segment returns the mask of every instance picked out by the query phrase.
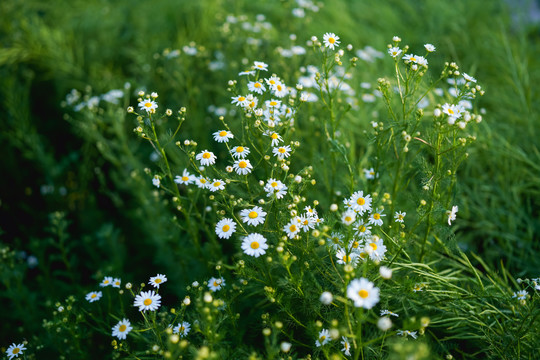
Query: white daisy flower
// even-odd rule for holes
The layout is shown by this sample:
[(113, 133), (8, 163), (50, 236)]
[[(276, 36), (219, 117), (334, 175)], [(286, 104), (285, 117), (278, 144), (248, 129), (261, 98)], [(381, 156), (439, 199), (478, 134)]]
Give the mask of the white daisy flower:
[(457, 119), (461, 118), (463, 111), (464, 113), (464, 109), (461, 105), (457, 105), (445, 103), (442, 107), (442, 111), (449, 116), (449, 123), (452, 125)]
[(157, 175), (155, 175), (152, 180), (153, 185), (157, 187), (158, 188), (160, 188), (161, 180), (159, 176)]
[(412, 54), (407, 54), (402, 57), (402, 58), (406, 64), (413, 63), (417, 63), (417, 56)]
[(273, 75), (272, 77), (265, 79), (266, 84), (270, 87), (274, 86), (276, 83), (280, 82), (280, 80), (277, 76)]
[(328, 329), (322, 329), (319, 333), (318, 338), (315, 343), (317, 347), (319, 347), (323, 346), (329, 342), (330, 342), (331, 338)]
[(268, 247), (266, 240), (263, 236), (257, 233), (252, 233), (245, 237), (242, 243), (241, 247), (245, 254), (251, 256), (258, 257), (265, 254)]
[(100, 284), (101, 287), (104, 287), (109, 286), (113, 284), (113, 278), (111, 277), (105, 277)]
[(273, 154), (280, 160), (284, 160), (284, 159), (289, 157), (292, 150), (290, 146), (288, 145), (281, 147), (274, 147), (273, 150)]
[(282, 98), (286, 96), (289, 92), (285, 84), (284, 84), (280, 82), (273, 87), (272, 88), (273, 94), (279, 98)]
[(410, 336), (414, 339), (417, 339), (417, 332), (415, 331), (412, 332), (408, 330), (398, 330), (396, 334), (396, 335), (405, 337)]
[(6, 353), (10, 360), (17, 356), (17, 359), (19, 355), (23, 354), (23, 351), (27, 349), (24, 346), (24, 344), (18, 344), (12, 343), (6, 351)]
[(402, 50), (398, 47), (392, 47), (388, 49), (388, 54), (394, 58), (397, 58), (402, 52)]
[(371, 260), (376, 261), (380, 261), (383, 259), (387, 249), (383, 242), (381, 238), (377, 236), (373, 236), (371, 240), (367, 241), (366, 242), (366, 247), (370, 247), (367, 252), (368, 252)]
[(266, 63), (257, 61), (254, 61), (253, 69), (263, 71), (268, 71), (268, 65)]
[(187, 322), (183, 321), (185, 322), (180, 323), (172, 329), (174, 334), (179, 334), (181, 338), (187, 336), (191, 328), (191, 325)]
[(404, 223), (404, 218), (406, 215), (406, 213), (404, 212), (396, 212), (394, 216), (396, 222)]
[(213, 292), (215, 292), (222, 289), (225, 285), (225, 280), (222, 278), (215, 278), (213, 277), (208, 280), (208, 288)]
[(235, 231), (236, 229), (236, 224), (232, 219), (228, 218), (224, 218), (217, 223), (215, 229), (216, 234), (219, 238), (223, 238), (227, 239), (230, 238)]
[(267, 107), (273, 109), (275, 112), (281, 105), (281, 100), (270, 99), (272, 100), (270, 100), (265, 101), (266, 108)]
[(213, 181), (208, 185), (208, 189), (212, 192), (214, 192), (220, 190), (224, 190), (225, 186), (225, 182), (223, 180), (219, 179), (213, 179)]
[(475, 78), (465, 73), (462, 73), (462, 74), (464, 78), (467, 82), (471, 82), (475, 83), (478, 81)]
[(116, 277), (113, 281), (112, 286), (116, 288), (120, 288), (121, 284), (121, 279), (117, 278)]
[(181, 184), (188, 185), (192, 183), (197, 181), (197, 180), (196, 176), (193, 175), (188, 172), (187, 169), (184, 169), (182, 176), (177, 175), (175, 178), (174, 182), (178, 184)]
[(453, 206), (451, 210), (447, 211), (448, 221), (448, 225), (451, 225), (451, 221), (453, 221), (457, 218), (456, 217), (458, 210), (458, 206), (456, 205), (454, 206)]
[(159, 289), (159, 288), (161, 284), (166, 282), (167, 280), (167, 279), (166, 275), (160, 274), (150, 278), (149, 283), (151, 285)]
[(390, 311), (387, 309), (384, 309), (380, 310), (380, 316), (388, 315), (392, 316), (399, 317), (399, 315), (395, 313)]
[(372, 198), (371, 198), (370, 194), (364, 195), (363, 191), (358, 191), (354, 193), (353, 193), (350, 199), (350, 204), (352, 209), (357, 212), (361, 215), (366, 211), (370, 211), (371, 209)]
[(427, 51), (431, 53), (431, 52), (435, 52), (436, 50), (435, 46), (431, 44), (427, 43), (429, 44), (425, 44), (424, 46), (426, 50)]
[(239, 159), (234, 162), (233, 167), (237, 174), (242, 175), (246, 175), (250, 173), (252, 171), (253, 167), (248, 159)]
[(353, 266), (355, 268), (357, 264), (359, 259), (359, 254), (356, 252), (352, 252), (348, 253), (343, 249), (339, 249), (336, 254), (338, 264), (345, 265), (349, 264)]
[(355, 225), (353, 229), (356, 231), (356, 235), (363, 239), (369, 237), (371, 234), (371, 226), (367, 223), (365, 223), (361, 218)]
[(517, 298), (519, 300), (526, 300), (528, 294), (526, 290), (521, 290), (517, 292), (514, 292), (512, 298)]
[(240, 76), (251, 76), (255, 75), (255, 71), (253, 70), (245, 70), (247, 71), (243, 71), (237, 74)]
[(260, 224), (264, 223), (266, 214), (267, 214), (262, 208), (258, 206), (254, 206), (252, 209), (243, 209), (240, 213), (243, 222), (248, 224), (249, 225), (256, 226)]
[(373, 168), (369, 168), (371, 169), (363, 169), (364, 173), (364, 177), (365, 176), (367, 180), (372, 180), (379, 176), (377, 172), (376, 174)]
[(213, 132), (214, 140), (220, 143), (227, 142), (231, 139), (235, 137), (234, 136), (230, 131), (225, 130), (221, 130), (214, 133)]
[(263, 83), (262, 83), (258, 81), (251, 81), (247, 84), (249, 92), (254, 92), (260, 95), (262, 95), (266, 89)]
[(98, 292), (91, 292), (86, 295), (86, 300), (90, 302), (94, 302), (99, 300), (102, 296), (102, 292), (100, 291), (96, 291)]
[(299, 233), (301, 229), (299, 225), (298, 226), (298, 222), (297, 218), (293, 218), (293, 219), (283, 227), (283, 229), (287, 234), (287, 236), (291, 239), (292, 239)]
[(351, 225), (356, 219), (356, 213), (354, 210), (350, 209), (346, 211), (343, 214), (341, 219), (344, 224), (347, 225)]
[(249, 147), (237, 146), (233, 148), (232, 148), (230, 152), (233, 157), (237, 159), (244, 159), (250, 152)]
[(246, 97), (242, 95), (238, 95), (238, 96), (231, 97), (232, 100), (231, 103), (238, 106), (245, 107), (248, 105), (248, 101)]
[(325, 46), (325, 47), (329, 48), (333, 50), (340, 44), (339, 37), (333, 33), (325, 33), (323, 36), (323, 42)]
[(348, 340), (345, 336), (342, 336), (342, 340), (341, 343), (343, 346), (343, 350), (342, 348), (343, 353), (347, 356), (351, 356), (350, 349), (351, 348), (350, 344)]
[(148, 99), (142, 99), (144, 100), (140, 101), (138, 105), (141, 110), (146, 110), (147, 113), (155, 113), (155, 111), (158, 107), (157, 103), (155, 101)]
[(310, 229), (314, 229), (317, 222), (316, 221), (317, 219), (313, 217), (305, 215), (301, 215), (301, 216), (296, 217), (296, 219), (300, 228), (305, 232), (309, 231)]
[(161, 296), (152, 290), (148, 291), (142, 292), (136, 296), (134, 302), (134, 306), (139, 307), (139, 311), (144, 311), (148, 310), (153, 311), (157, 310), (160, 306), (161, 302)]
[(271, 140), (271, 144), (273, 147), (277, 147), (281, 141), (282, 143), (283, 141), (283, 140), (281, 136), (278, 133), (268, 130), (264, 132), (263, 135), (268, 136), (273, 140)]
[(214, 164), (217, 157), (211, 152), (207, 150), (203, 150), (202, 152), (196, 155), (196, 160), (200, 161), (201, 165), (204, 166), (212, 165)]
[(383, 210), (379, 211), (376, 211), (376, 210), (372, 212), (369, 217), (369, 223), (373, 225), (382, 226), (383, 222), (384, 221), (380, 218), (387, 216), (384, 214), (383, 215)]
[(112, 329), (112, 336), (114, 336), (121, 340), (125, 340), (127, 336), (128, 333), (133, 329), (131, 325), (129, 320), (124, 318), (115, 325)]
[(267, 193), (267, 197), (270, 197), (275, 194), (277, 199), (281, 199), (286, 194), (287, 186), (280, 181), (272, 178), (271, 178), (269, 179), (268, 179), (264, 189)]
[(354, 301), (354, 307), (362, 307), (366, 309), (370, 309), (374, 306), (379, 302), (379, 288), (375, 287), (373, 283), (368, 280), (364, 278), (358, 279), (353, 279), (349, 284), (347, 288), (347, 297)]
[(203, 189), (207, 189), (210, 184), (209, 183), (208, 179), (207, 179), (202, 175), (197, 178), (196, 177), (195, 183), (198, 187)]

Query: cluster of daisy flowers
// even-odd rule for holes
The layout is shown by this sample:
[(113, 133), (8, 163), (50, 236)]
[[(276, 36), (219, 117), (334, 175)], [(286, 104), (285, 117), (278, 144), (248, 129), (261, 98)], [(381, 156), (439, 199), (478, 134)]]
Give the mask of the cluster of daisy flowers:
[[(339, 232), (335, 232), (331, 236), (330, 248), (335, 252), (338, 264), (349, 265), (356, 267), (360, 261), (365, 261), (369, 259), (376, 262), (379, 262), (384, 259), (387, 249), (382, 238), (375, 234), (377, 227), (381, 227), (384, 222), (383, 220), (386, 216), (383, 208), (379, 209), (373, 206), (373, 200), (370, 194), (366, 194), (362, 191), (357, 191), (343, 201), (345, 208), (341, 215), (341, 221), (349, 231), (346, 232), (353, 235), (348, 238), (343, 234)], [(394, 222), (403, 223), (406, 213), (397, 211), (394, 215)]]
[[(448, 90), (448, 94), (457, 99), (452, 103), (445, 103), (436, 107), (433, 113), (435, 117), (445, 116), (449, 125), (455, 125), (461, 129), (464, 129), (470, 121), (481, 122), (483, 116), (470, 113), (473, 107), (470, 100), (475, 98), (477, 94), (483, 95), (484, 91), (475, 78), (465, 73), (460, 72), (457, 64), (453, 62), (445, 64), (445, 76), (449, 77), (447, 80), (451, 87)], [(398, 46), (402, 39), (394, 35), (393, 44), (388, 44), (388, 54), (397, 61), (401, 59), (412, 71), (428, 68), (427, 55), (436, 51), (436, 47), (430, 43), (423, 45), (427, 53), (423, 56), (407, 53), (408, 47), (402, 49)], [(429, 100), (425, 97), (416, 104), (420, 108), (424, 108), (429, 104)], [(441, 88), (435, 88), (434, 91), (437, 96), (444, 97), (444, 90)]]

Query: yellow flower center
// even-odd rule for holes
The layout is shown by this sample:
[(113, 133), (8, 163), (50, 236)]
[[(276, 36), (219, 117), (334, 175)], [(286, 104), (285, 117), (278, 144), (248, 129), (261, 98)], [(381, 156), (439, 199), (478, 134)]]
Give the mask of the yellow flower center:
[[(276, 106), (277, 104), (277, 102), (276, 101), (272, 101), (268, 104), (270, 104), (270, 106)], [(279, 88), (279, 85), (278, 86)]]
[(227, 131), (221, 131), (219, 134), (219, 136), (224, 137), (227, 135)]
[(253, 242), (252, 242), (250, 246), (251, 246), (252, 249), (258, 249), (259, 247), (259, 243), (255, 241)]
[(363, 225), (362, 225), (358, 227), (358, 231), (360, 232), (364, 232), (366, 231), (366, 227)]
[(453, 114), (454, 114), (454, 111), (450, 108), (447, 109), (448, 113)]
[(377, 247), (376, 243), (371, 243), (369, 244), (375, 252), (376, 249), (377, 251)]
[(97, 297), (97, 293), (96, 295), (95, 293), (91, 295), (91, 298), (96, 298)]
[(303, 225), (308, 225), (309, 223), (309, 222), (307, 219), (303, 221)]
[(344, 255), (342, 259), (345, 263), (347, 263), (351, 261), (351, 257), (347, 255)]
[(373, 216), (373, 217), (375, 220), (379, 220), (380, 218), (380, 214), (379, 213), (375, 213)]
[(225, 232), (229, 231), (230, 227), (227, 223), (226, 226), (225, 224), (222, 228), (222, 231)]
[(256, 211), (251, 211), (248, 215), (248, 217), (252, 219), (257, 218), (258, 214)]
[(368, 255), (364, 252), (361, 252), (359, 256), (363, 259), (365, 259), (367, 256)]
[(144, 106), (148, 108), (152, 107), (152, 103), (148, 102), (146, 102)]
[(323, 335), (320, 337), (320, 341), (323, 342), (326, 338), (327, 337)]
[(244, 161), (240, 161), (238, 165), (241, 169), (242, 167), (242, 169), (247, 167), (247, 163)]
[(207, 182), (206, 179), (202, 178), (204, 179), (200, 179), (200, 181), (203, 185), (204, 184)]
[(410, 61), (416, 62), (417, 61), (416, 58), (412, 57), (411, 56)]
[(275, 188), (278, 184), (277, 182), (273, 182), (272, 181), (271, 186)]
[(282, 89), (283, 89), (281, 85), (277, 85), (276, 87), (277, 91), (282, 91)]
[(236, 152), (238, 153), (242, 153), (244, 150), (245, 149), (241, 146), (239, 146), (236, 148)]
[(110, 282), (108, 280), (104, 280), (103, 282), (104, 284), (108, 284)]
[(292, 224), (289, 228), (290, 231), (293, 232), (297, 231), (297, 229), (296, 225)]
[(162, 280), (158, 278), (159, 279), (155, 279), (154, 282), (159, 284), (160, 282), (161, 284)]
[(405, 219), (404, 218), (404, 216), (400, 214), (399, 216), (398, 214), (398, 219), (401, 220)]
[(127, 326), (124, 324), (122, 324), (119, 328), (118, 330), (121, 332), (124, 332), (126, 330)]
[(363, 198), (358, 198), (357, 200), (357, 204), (361, 206), (365, 204), (365, 199)]
[(179, 329), (179, 332), (183, 332), (182, 333), (185, 331), (185, 327), (181, 326)]
[(219, 182), (220, 181), (216, 182), (212, 185), (215, 187), (218, 187), (222, 184)]
[(17, 347), (12, 350), (12, 354), (18, 354), (20, 352), (20, 348)]
[(286, 152), (286, 149), (282, 147), (281, 146), (278, 150), (278, 152), (283, 154), (284, 153)]
[(204, 152), (206, 153), (203, 153), (202, 157), (205, 159), (209, 159), (211, 156), (212, 155), (208, 152)]
[(365, 299), (366, 298), (370, 295), (369, 294), (367, 290), (361, 289), (358, 293), (358, 294), (360, 297)]
[(334, 44), (335, 43), (335, 39), (332, 37), (331, 36), (328, 40), (329, 43)]
[(245, 101), (247, 99), (245, 97), (241, 96), (239, 98), (238, 96), (238, 101), (241, 102)]
[(352, 247), (354, 248), (358, 248), (359, 244), (357, 241), (354, 241)]
[(148, 298), (144, 300), (143, 304), (146, 306), (148, 306), (152, 304), (152, 299)]
[(269, 82), (272, 86), (273, 85), (275, 84), (275, 80), (270, 79)]
[(258, 82), (257, 81), (254, 85), (255, 88), (261, 88), (261, 84)]
[(190, 179), (186, 176), (183, 176), (182, 179), (182, 181), (187, 181)]
[(213, 282), (213, 285), (216, 287), (220, 286), (221, 282), (219, 280), (219, 283), (217, 279), (216, 281)]
[(278, 134), (277, 133), (273, 133), (271, 136), (271, 138), (275, 140), (276, 139), (278, 139)]
[(352, 220), (352, 218), (350, 216), (346, 216), (345, 218), (345, 222), (351, 222)]

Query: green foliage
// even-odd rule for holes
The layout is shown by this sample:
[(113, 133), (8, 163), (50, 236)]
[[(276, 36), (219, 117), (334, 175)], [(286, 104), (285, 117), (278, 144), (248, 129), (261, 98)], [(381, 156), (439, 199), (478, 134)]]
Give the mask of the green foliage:
[[(539, 75), (537, 26), (516, 9), (510, 17), (505, 2), (459, 1), (338, 1), (317, 3), (291, 1), (228, 2), (215, 0), (142, 2), (93, 0), (19, 1), (0, 2), (0, 103), (4, 168), (0, 197), (0, 299), (2, 307), (1, 348), (27, 341), (24, 357), (41, 359), (128, 358), (133, 359), (176, 358), (217, 359), (342, 358), (421, 359), (458, 358), (533, 359), (539, 344), (538, 249), (539, 213), (538, 91), (534, 84)], [(248, 82), (268, 79), (274, 73), (290, 88), (285, 98), (267, 90), (252, 109), (231, 105), (231, 98), (249, 95)], [(133, 299), (152, 286), (145, 280), (159, 272), (169, 279), (158, 290), (162, 303), (157, 311), (137, 311)], [(381, 292), (375, 307), (357, 305), (347, 290), (361, 277)], [(226, 187), (216, 192), (174, 181), (185, 171)], [(252, 171), (241, 176), (239, 160), (230, 154), (234, 146), (248, 147)], [(446, 107), (462, 100), (470, 100), (473, 107), (452, 124)], [(351, 195), (372, 199), (372, 209), (347, 214)], [(125, 340), (111, 337), (112, 327), (128, 318), (133, 328)], [(219, 238), (215, 225), (226, 217), (237, 225), (231, 237)], [(250, 225), (243, 220), (258, 205), (266, 214), (261, 225)], [(326, 32), (336, 32), (341, 42), (335, 51), (320, 44)], [(429, 67), (402, 61), (405, 53), (426, 55)], [(205, 167), (197, 157), (204, 149), (218, 156), (215, 164)], [(267, 63), (269, 70), (238, 76), (256, 61)], [(235, 137), (225, 144), (214, 141), (213, 132), (229, 130)], [(396, 34), (404, 38), (391, 43), (404, 51), (393, 59), (385, 47)], [(121, 287), (99, 286), (105, 276), (121, 279)], [(242, 244), (255, 233), (265, 238), (252, 247)], [(158, 104), (155, 112), (137, 106), (143, 100)], [(91, 291), (102, 291), (99, 301), (90, 302), (85, 298)], [(367, 223), (374, 214), (382, 214), (383, 226)], [(280, 99), (283, 116), (265, 100)], [(172, 330), (185, 322), (191, 326), (187, 335)], [(391, 280), (379, 272), (382, 264), (394, 271)], [(289, 146), (290, 156), (279, 157), (278, 146)], [(397, 211), (406, 212), (402, 223), (393, 220)], [(427, 53), (424, 43), (433, 43), (438, 51)], [(473, 75), (479, 82), (464, 81), (463, 72)], [(386, 328), (380, 318), (391, 318), (394, 327)], [(454, 205), (459, 205), (456, 221), (451, 219)], [(377, 237), (363, 236), (367, 228)], [(272, 144), (273, 132), (281, 138)]]

